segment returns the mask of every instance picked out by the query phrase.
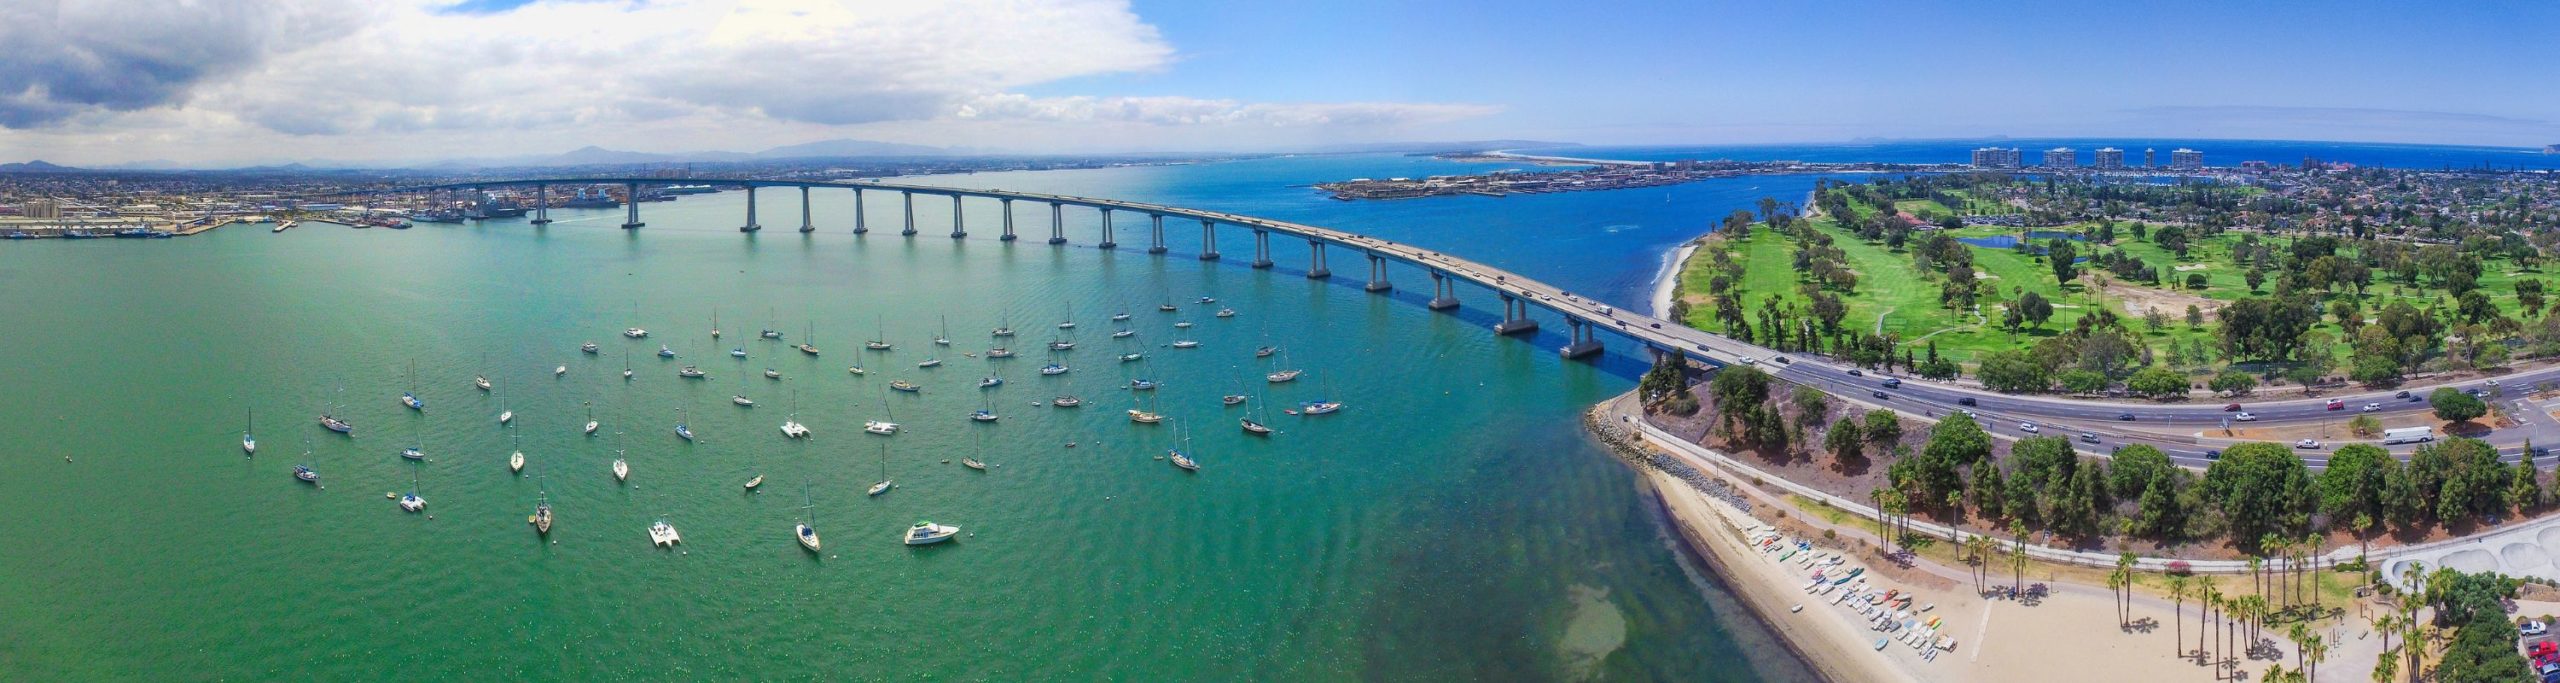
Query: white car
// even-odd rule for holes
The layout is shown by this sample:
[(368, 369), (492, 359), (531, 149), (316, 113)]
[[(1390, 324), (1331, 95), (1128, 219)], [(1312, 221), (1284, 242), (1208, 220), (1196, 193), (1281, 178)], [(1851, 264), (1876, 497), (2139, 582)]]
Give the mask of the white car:
[(1741, 362), (1746, 365), (1756, 365), (1758, 359), (1751, 357), (1742, 357)]
[(2019, 431), (2029, 433), (2036, 433), (2040, 432), (2040, 428), (2032, 422), (2021, 422), (2018, 426)]
[(2253, 414), (2248, 412), (2239, 412), (2232, 418), (2235, 420), (2245, 422), (2254, 421), (2258, 418)]
[(2527, 636), (2536, 636), (2543, 635), (2549, 632), (2548, 625), (2541, 621), (2529, 621), (2520, 627), (2521, 634)]
[(2376, 412), (2382, 409), (2381, 403), (2366, 403), (2361, 407), (2361, 412)]
[(2320, 442), (2310, 439), (2301, 439), (2294, 443), (2294, 447), (2302, 449), (2316, 449), (2320, 447)]

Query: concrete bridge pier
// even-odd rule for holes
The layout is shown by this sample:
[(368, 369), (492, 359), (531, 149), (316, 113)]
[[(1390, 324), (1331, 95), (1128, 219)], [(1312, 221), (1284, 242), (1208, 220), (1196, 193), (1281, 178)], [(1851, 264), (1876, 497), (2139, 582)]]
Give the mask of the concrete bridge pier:
[(952, 197), (953, 207), (952, 230), (949, 236), (954, 239), (961, 239), (967, 237), (963, 221), (962, 197), (956, 193)]
[(752, 233), (760, 230), (761, 226), (757, 222), (756, 207), (757, 195), (755, 186), (751, 184), (746, 186), (747, 196), (745, 223), (738, 230), (743, 233)]
[(1000, 204), (1002, 215), (1002, 234), (1000, 241), (1008, 242), (1015, 241), (1017, 238), (1010, 198), (1000, 198)]
[(1589, 325), (1578, 319), (1568, 318), (1571, 331), (1571, 343), (1559, 349), (1560, 355), (1569, 359), (1578, 358), (1600, 354), (1603, 350), (1602, 344), (1597, 341)]
[(552, 222), (547, 216), (548, 200), (547, 184), (537, 184), (537, 197), (534, 210), (534, 218), (529, 222), (533, 225), (539, 226), (548, 224)]
[(1052, 245), (1063, 245), (1068, 243), (1063, 231), (1063, 206), (1053, 202), (1049, 204), (1052, 215), (1051, 235), (1047, 242)]
[(1427, 308), (1437, 311), (1457, 308), (1461, 304), (1454, 294), (1454, 287), (1445, 274), (1437, 270), (1433, 270), (1428, 273), (1433, 281), (1434, 295), (1427, 304)]
[(815, 229), (812, 219), (812, 211), (810, 203), (810, 187), (804, 185), (800, 187), (803, 223), (799, 230), (803, 233), (813, 233)]
[(863, 188), (854, 187), (856, 210), (855, 226), (853, 232), (858, 235), (868, 233)]
[(1307, 241), (1311, 248), (1311, 265), (1305, 276), (1310, 279), (1324, 279), (1329, 278), (1331, 274), (1326, 264), (1324, 246), (1321, 241), (1311, 239)]
[(1364, 288), (1366, 291), (1374, 293), (1392, 290), (1393, 286), (1386, 278), (1387, 261), (1382, 257), (1370, 252), (1367, 256), (1370, 272), (1369, 279)]
[(1203, 234), (1204, 251), (1197, 258), (1206, 261), (1214, 261), (1220, 258), (1216, 245), (1216, 235), (1213, 222), (1204, 218), (1201, 222)]
[(1096, 247), (1106, 250), (1116, 249), (1117, 245), (1114, 235), (1111, 209), (1102, 207), (1101, 211), (1103, 240)]
[(1165, 254), (1168, 250), (1165, 244), (1163, 226), (1163, 216), (1159, 214), (1150, 214), (1151, 220), (1151, 243), (1146, 253), (1153, 254)]
[(1526, 316), (1528, 305), (1509, 294), (1503, 294), (1501, 298), (1504, 305), (1503, 320), (1495, 325), (1493, 329), (1499, 335), (1510, 335), (1530, 333), (1538, 329), (1538, 322)]
[(1261, 229), (1253, 230), (1255, 246), (1255, 257), (1251, 264), (1252, 269), (1270, 269), (1274, 264), (1271, 258), (1268, 231)]
[(634, 183), (626, 183), (626, 205), (627, 213), (626, 222), (619, 227), (628, 230), (646, 226), (640, 219), (640, 196), (637, 191), (638, 185)]
[(903, 204), (904, 217), (903, 228), (900, 234), (904, 236), (913, 236), (918, 234), (915, 224), (913, 192), (901, 192)]

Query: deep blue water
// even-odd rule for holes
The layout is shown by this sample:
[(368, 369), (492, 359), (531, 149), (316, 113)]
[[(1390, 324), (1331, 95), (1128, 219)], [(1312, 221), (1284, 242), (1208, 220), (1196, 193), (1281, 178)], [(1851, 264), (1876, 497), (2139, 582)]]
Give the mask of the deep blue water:
[(2537, 148), (2395, 144), (2345, 142), (2125, 138), (2012, 138), (2006, 139), (1928, 140), (1762, 145), (1589, 146), (1514, 150), (1519, 153), (1639, 161), (1662, 161), (1688, 159), (1727, 159), (1749, 161), (1789, 160), (1827, 162), (1965, 163), (1972, 149), (1986, 146), (2020, 148), (2029, 165), (2038, 162), (2040, 151), (2057, 147), (2074, 147), (2081, 164), (2089, 164), (2094, 149), (2112, 146), (2126, 151), (2127, 164), (2140, 164), (2144, 148), (2158, 149), (2160, 164), (2168, 164), (2170, 151), (2182, 147), (2200, 150), (2208, 166), (2237, 166), (2241, 161), (2256, 160), (2279, 164), (2298, 164), (2306, 156), (2367, 166), (2426, 169), (2489, 166), (2497, 168), (2560, 169), (2560, 155), (2545, 155)]

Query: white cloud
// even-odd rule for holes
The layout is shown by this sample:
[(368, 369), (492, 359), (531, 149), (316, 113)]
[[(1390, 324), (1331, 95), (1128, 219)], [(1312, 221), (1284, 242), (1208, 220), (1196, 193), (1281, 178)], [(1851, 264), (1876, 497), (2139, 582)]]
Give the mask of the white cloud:
[[(58, 17), (0, 7), (0, 40), (0, 143), (19, 141), (94, 154), (110, 140), (134, 140), (130, 127), (174, 128), (206, 137), (203, 155), (300, 149), (303, 156), (524, 153), (593, 143), (657, 149), (744, 148), (830, 136), (901, 132), (917, 143), (962, 144), (999, 123), (1082, 124), (1126, 134), (1128, 124), (1161, 127), (1231, 126), (1377, 129), (1482, 116), (1494, 110), (1474, 105), (1375, 103), (1265, 103), (1181, 97), (1025, 96), (1015, 90), (1083, 77), (1161, 71), (1174, 65), (1176, 49), (1121, 0), (759, 0), (541, 1), (497, 13), (448, 13), (453, 0), (406, 0), (405, 5), (340, 0), (148, 1), (163, 6), (134, 11), (104, 7), (101, 0), (65, 0)], [(170, 150), (131, 150), (121, 158), (173, 157)]]

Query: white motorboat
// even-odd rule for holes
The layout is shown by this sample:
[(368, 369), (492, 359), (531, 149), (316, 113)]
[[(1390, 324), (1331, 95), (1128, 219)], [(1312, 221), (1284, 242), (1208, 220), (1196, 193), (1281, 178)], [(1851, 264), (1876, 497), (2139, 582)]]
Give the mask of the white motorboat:
[(978, 386), (981, 388), (992, 388), (1000, 385), (1005, 382), (1001, 377), (989, 376), (982, 379)]
[(865, 421), (864, 430), (869, 433), (881, 435), (894, 435), (900, 427), (896, 422), (876, 421)]
[(586, 342), (581, 345), (580, 349), (583, 353), (590, 354), (597, 354), (600, 348), (595, 342)]
[(1236, 312), (1230, 308), (1223, 308), (1216, 312), (1214, 317), (1223, 318), (1230, 318), (1235, 316)]
[(1193, 326), (1193, 323), (1186, 321), (1176, 322), (1174, 326), (1178, 329), (1187, 329)]
[(485, 392), (493, 390), (493, 384), (484, 376), (476, 376), (472, 384), (477, 388)]
[(924, 545), (938, 543), (948, 540), (960, 532), (960, 527), (935, 524), (929, 521), (919, 521), (910, 527), (903, 536), (905, 545)]
[(996, 347), (988, 350), (985, 354), (986, 357), (991, 359), (998, 358), (1012, 358), (1015, 354), (1007, 348), (1003, 347)]
[(1118, 357), (1120, 362), (1131, 362), (1138, 361), (1144, 358), (1144, 354), (1140, 352), (1131, 352), (1122, 354)]
[(503, 425), (510, 423), (513, 417), (513, 412), (510, 410), (505, 410), (497, 418), (499, 423)]
[(647, 337), (649, 333), (644, 329), (635, 327), (625, 329), (624, 336), (635, 339)]
[(1069, 368), (1063, 365), (1055, 364), (1050, 364), (1040, 368), (1040, 373), (1044, 375), (1062, 375), (1069, 371)]
[(555, 366), (555, 377), (564, 376), (567, 371), (565, 365)]
[(1064, 408), (1071, 407), (1076, 407), (1081, 405), (1081, 399), (1077, 397), (1073, 396), (1062, 395), (1054, 398), (1051, 403), (1055, 406)]
[(782, 379), (782, 374), (776, 369), (768, 368), (763, 373), (766, 378), (776, 380)]

